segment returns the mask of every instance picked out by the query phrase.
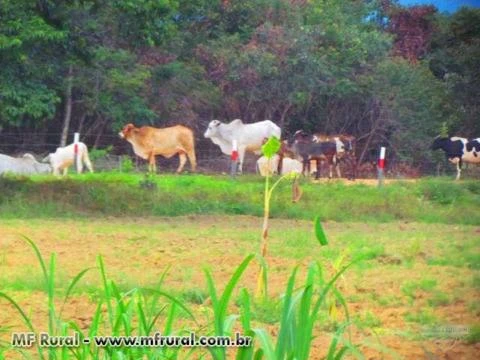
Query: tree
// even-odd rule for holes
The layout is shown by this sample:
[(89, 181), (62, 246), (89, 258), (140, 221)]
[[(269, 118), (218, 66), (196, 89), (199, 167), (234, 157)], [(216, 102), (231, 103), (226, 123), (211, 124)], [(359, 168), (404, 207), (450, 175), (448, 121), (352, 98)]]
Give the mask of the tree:
[(467, 137), (476, 137), (480, 132), (480, 122), (478, 118), (479, 101), (478, 96), (480, 88), (480, 9), (462, 8), (450, 17), (440, 16), (437, 20), (439, 30), (432, 39), (432, 52), (429, 57), (430, 68), (434, 75), (443, 81), (449, 92), (449, 96), (457, 111), (449, 120), (450, 128), (455, 132)]
[(37, 126), (55, 115), (56, 105), (61, 101), (57, 93), (50, 85), (54, 79), (57, 64), (50, 56), (52, 47), (64, 41), (66, 35), (64, 31), (47, 23), (38, 13), (34, 2), (23, 0), (2, 0), (0, 6), (0, 125), (31, 126)]

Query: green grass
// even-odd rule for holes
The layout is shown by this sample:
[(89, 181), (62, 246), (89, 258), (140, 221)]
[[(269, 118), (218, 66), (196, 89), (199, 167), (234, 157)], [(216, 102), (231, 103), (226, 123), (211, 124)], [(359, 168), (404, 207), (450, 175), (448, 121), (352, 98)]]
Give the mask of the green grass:
[[(16, 218), (83, 217), (103, 215), (122, 216), (175, 216), (191, 214), (241, 214), (261, 216), (263, 212), (263, 179), (255, 176), (244, 176), (233, 179), (227, 176), (187, 175), (162, 174), (153, 177), (157, 189), (142, 189), (139, 184), (145, 179), (143, 175), (111, 172), (77, 175), (62, 179), (46, 176), (0, 178), (0, 218)], [(300, 184), (303, 191), (302, 199), (296, 205), (291, 202), (291, 185), (288, 181), (282, 182), (272, 197), (271, 216), (311, 220), (313, 215), (318, 215), (323, 220), (385, 222), (397, 220), (406, 220), (433, 223), (480, 224), (480, 214), (477, 210), (480, 205), (480, 187), (476, 181), (453, 182), (449, 179), (424, 179), (414, 183), (399, 182), (379, 188), (360, 184), (346, 185), (337, 182), (316, 184), (303, 179)], [(415, 246), (410, 252), (414, 254), (416, 250)]]
[(437, 285), (437, 281), (434, 279), (427, 279), (425, 278), (418, 281), (412, 281), (408, 280), (403, 283), (401, 290), (405, 296), (409, 298), (413, 301), (417, 296), (417, 291), (421, 290), (425, 292), (432, 292)]
[(439, 319), (436, 317), (432, 308), (426, 307), (428, 308), (423, 308), (418, 311), (414, 312), (410, 312), (406, 314), (405, 315), (404, 317), (406, 321), (419, 324), (420, 325), (434, 325), (438, 323), (439, 323)]

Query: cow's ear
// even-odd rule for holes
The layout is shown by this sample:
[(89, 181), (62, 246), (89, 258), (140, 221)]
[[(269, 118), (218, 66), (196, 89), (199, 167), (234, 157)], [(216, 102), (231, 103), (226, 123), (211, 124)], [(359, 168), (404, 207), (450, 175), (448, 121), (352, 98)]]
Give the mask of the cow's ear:
[(130, 123), (126, 125), (125, 124), (123, 131), (125, 134), (128, 133), (136, 127), (131, 123)]

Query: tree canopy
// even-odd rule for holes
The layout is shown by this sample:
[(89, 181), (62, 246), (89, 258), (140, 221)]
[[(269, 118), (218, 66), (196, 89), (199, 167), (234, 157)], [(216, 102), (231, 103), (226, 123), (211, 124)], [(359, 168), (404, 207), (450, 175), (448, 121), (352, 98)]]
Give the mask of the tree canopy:
[(362, 162), (381, 144), (388, 144), (395, 158), (418, 166), (430, 159), (427, 147), (445, 122), (451, 132), (467, 137), (479, 135), (480, 9), (464, 8), (451, 15), (441, 14), (432, 6), (403, 7), (390, 0), (250, 0), (240, 1), (218, 0), (71, 0), (0, 0), (0, 140), (3, 132), (67, 134), (79, 130), (86, 137), (115, 132), (125, 123), (164, 125), (181, 123), (193, 127), (200, 135), (207, 121), (216, 118), (229, 121), (238, 117), (248, 122), (270, 119), (280, 125), (287, 136), (297, 130), (353, 133), (359, 140), (359, 157)]

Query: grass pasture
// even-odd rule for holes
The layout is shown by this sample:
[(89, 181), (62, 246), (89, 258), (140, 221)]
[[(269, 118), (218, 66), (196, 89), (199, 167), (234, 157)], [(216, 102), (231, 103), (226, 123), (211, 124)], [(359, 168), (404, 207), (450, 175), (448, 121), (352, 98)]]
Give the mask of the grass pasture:
[[(282, 301), (292, 269), (298, 265), (296, 289), (300, 289), (308, 275), (309, 264), (319, 262), (325, 278), (329, 278), (353, 258), (362, 258), (341, 275), (335, 285), (343, 298), (327, 296), (314, 327), (310, 359), (320, 359), (326, 356), (333, 337), (345, 319), (340, 298), (345, 301), (350, 318), (352, 342), (365, 358), (408, 359), (438, 358), (443, 359), (477, 359), (480, 291), (480, 186), (475, 182), (459, 182), (431, 179), (391, 184), (381, 189), (365, 185), (344, 185), (340, 183), (302, 183), (303, 197), (298, 203), (292, 205), (290, 186), (287, 182), (280, 186), (272, 198), (268, 257), (268, 299), (255, 299), (259, 264), (256, 258), (250, 263), (233, 291), (227, 314), (240, 314), (232, 328), (242, 330), (245, 288), (250, 295), (251, 327), (264, 330), (273, 338), (279, 336), (279, 327), (282, 320)], [(31, 320), (36, 330), (46, 330), (48, 326), (48, 292), (36, 254), (21, 236), (34, 240), (46, 261), (52, 252), (56, 254), (54, 295), (59, 309), (72, 279), (84, 269), (91, 268), (74, 287), (61, 314), (62, 321), (72, 321), (81, 331), (90, 331), (98, 303), (104, 299), (104, 283), (96, 256), (101, 255), (108, 278), (114, 281), (119, 294), (125, 298), (135, 289), (160, 289), (184, 305), (196, 317), (194, 322), (186, 311), (177, 306), (176, 317), (170, 317), (172, 307), (166, 297), (155, 304), (160, 315), (156, 324), (162, 330), (171, 327), (177, 334), (188, 329), (207, 335), (214, 333), (212, 303), (204, 268), (210, 270), (218, 291), (223, 291), (235, 270), (246, 256), (258, 252), (260, 240), (263, 182), (258, 178), (244, 177), (233, 180), (227, 177), (188, 176), (156, 176), (157, 190), (146, 190), (139, 187), (140, 175), (94, 174), (59, 180), (43, 177), (28, 179), (0, 179), (0, 291), (15, 299)], [(19, 353), (6, 349), (11, 331), (26, 329), (21, 317), (9, 303), (0, 298), (0, 358), (10, 359), (21, 358)], [(322, 218), (329, 245), (322, 248), (315, 239), (312, 220), (317, 214)], [(213, 358), (205, 349), (196, 349), (194, 353), (182, 349), (177, 355), (181, 358)], [(458, 340), (447, 330), (453, 326), (461, 326), (470, 328), (469, 337)], [(227, 358), (234, 358), (235, 350), (227, 350)], [(101, 311), (107, 319), (107, 308)]]

